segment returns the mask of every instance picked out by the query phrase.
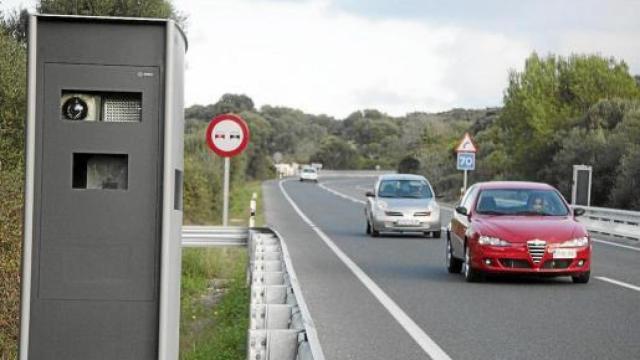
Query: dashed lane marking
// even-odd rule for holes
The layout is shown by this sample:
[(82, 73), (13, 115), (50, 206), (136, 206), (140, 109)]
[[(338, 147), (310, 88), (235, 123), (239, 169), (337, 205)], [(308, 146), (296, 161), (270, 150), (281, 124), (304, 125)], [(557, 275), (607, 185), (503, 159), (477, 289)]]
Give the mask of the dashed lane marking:
[(607, 282), (613, 284), (623, 287), (640, 292), (640, 287), (638, 286), (623, 282), (618, 280), (612, 279), (607, 277), (597, 276), (596, 279)]

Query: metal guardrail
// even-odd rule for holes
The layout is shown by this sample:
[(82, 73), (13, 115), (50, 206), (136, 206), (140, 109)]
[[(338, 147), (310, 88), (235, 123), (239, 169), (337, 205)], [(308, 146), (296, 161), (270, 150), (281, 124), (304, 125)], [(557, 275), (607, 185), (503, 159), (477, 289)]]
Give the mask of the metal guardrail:
[[(256, 360), (325, 360), (313, 322), (305, 302), (285, 244), (276, 232), (268, 228), (208, 226), (183, 226), (182, 235), (182, 247), (247, 246), (249, 251), (249, 263), (247, 271), (247, 280), (251, 287), (250, 323), (247, 346), (247, 359)], [(255, 193), (250, 204), (250, 216), (249, 223), (252, 227), (255, 222), (256, 204)]]
[(640, 241), (640, 212), (606, 208), (594, 207), (572, 206), (575, 208), (581, 208), (585, 210), (585, 214), (577, 219), (585, 225), (590, 232), (597, 233), (620, 238), (624, 238), (637, 241)]
[(249, 234), (248, 228), (244, 227), (203, 226), (183, 226), (182, 231), (182, 247), (200, 247), (223, 246), (247, 246), (247, 242)]
[(250, 230), (248, 247), (250, 253), (249, 272), (249, 279), (251, 286), (250, 325), (248, 344), (248, 359), (309, 360), (324, 360), (324, 358), (311, 317), (304, 301), (301, 290), (291, 263), (286, 246), (275, 232), (267, 228)]
[(275, 360), (324, 360), (324, 358), (310, 314), (302, 297), (302, 292), (293, 268), (286, 246), (275, 232), (267, 228), (225, 227), (218, 226), (183, 226), (182, 247), (239, 246), (247, 246), (250, 255), (247, 273), (247, 280), (251, 287), (250, 320), (248, 343), (248, 359)]

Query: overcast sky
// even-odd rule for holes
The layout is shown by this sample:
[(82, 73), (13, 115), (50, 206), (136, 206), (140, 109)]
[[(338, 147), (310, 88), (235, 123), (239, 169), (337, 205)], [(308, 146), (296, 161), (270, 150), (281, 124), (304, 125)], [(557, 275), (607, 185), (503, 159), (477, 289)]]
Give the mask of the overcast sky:
[[(354, 0), (174, 0), (176, 7), (188, 15), (189, 51), (187, 55), (186, 105), (214, 103), (224, 93), (242, 93), (251, 97), (258, 106), (266, 104), (288, 106), (312, 113), (324, 113), (341, 118), (358, 109), (375, 108), (393, 115), (416, 111), (440, 111), (456, 107), (478, 108), (501, 105), (509, 69), (522, 69), (525, 58), (533, 51), (543, 54), (597, 53), (626, 60), (634, 74), (640, 73), (640, 1), (626, 0), (504, 1)], [(21, 3), (34, 3), (27, 0), (0, 0), (5, 8)]]

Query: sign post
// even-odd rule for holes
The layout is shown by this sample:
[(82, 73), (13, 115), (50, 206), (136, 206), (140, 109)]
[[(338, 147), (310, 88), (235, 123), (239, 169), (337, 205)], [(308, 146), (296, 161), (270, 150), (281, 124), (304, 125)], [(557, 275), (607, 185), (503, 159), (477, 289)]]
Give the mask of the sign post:
[(249, 142), (250, 134), (248, 126), (242, 118), (236, 115), (230, 114), (217, 115), (212, 119), (207, 128), (206, 137), (207, 145), (219, 156), (224, 158), (223, 209), (223, 226), (228, 226), (229, 190), (230, 164), (230, 158), (240, 154), (245, 150)]
[(477, 150), (477, 148), (473, 142), (469, 134), (465, 132), (465, 135), (456, 149), (457, 155), (457, 169), (464, 171), (463, 180), (463, 193), (466, 191), (467, 187), (468, 171), (472, 171), (475, 170), (475, 157)]

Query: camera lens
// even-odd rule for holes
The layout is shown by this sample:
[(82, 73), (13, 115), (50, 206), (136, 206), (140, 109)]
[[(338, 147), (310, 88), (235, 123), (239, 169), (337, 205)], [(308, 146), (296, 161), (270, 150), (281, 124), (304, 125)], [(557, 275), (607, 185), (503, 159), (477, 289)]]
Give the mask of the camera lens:
[(84, 120), (87, 116), (88, 110), (88, 106), (85, 101), (78, 97), (72, 97), (65, 101), (62, 107), (62, 113), (65, 118), (69, 120)]

